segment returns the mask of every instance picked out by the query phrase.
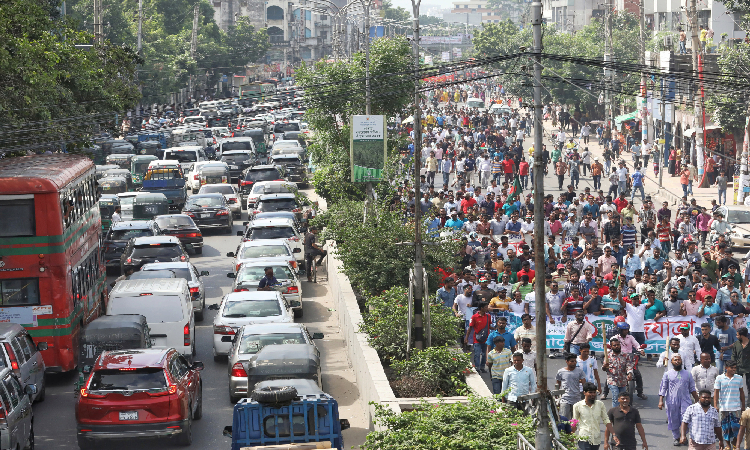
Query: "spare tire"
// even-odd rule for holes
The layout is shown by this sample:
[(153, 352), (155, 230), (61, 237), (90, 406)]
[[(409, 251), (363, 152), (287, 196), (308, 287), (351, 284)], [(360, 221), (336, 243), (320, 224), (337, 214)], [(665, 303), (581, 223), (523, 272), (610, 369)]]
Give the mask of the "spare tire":
[(297, 391), (295, 387), (291, 386), (265, 386), (267, 387), (255, 388), (251, 395), (251, 399), (261, 403), (278, 403), (289, 402), (293, 400), (297, 397)]

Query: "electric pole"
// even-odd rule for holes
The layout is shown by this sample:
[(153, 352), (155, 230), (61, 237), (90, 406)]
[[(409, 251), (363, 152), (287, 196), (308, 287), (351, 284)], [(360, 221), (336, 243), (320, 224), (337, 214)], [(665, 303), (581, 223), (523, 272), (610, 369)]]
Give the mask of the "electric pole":
[[(605, 114), (605, 129), (609, 128), (611, 133), (614, 133), (614, 129), (612, 121), (612, 102), (610, 96), (612, 69), (605, 64), (604, 73)], [(612, 3), (611, 5), (612, 0), (607, 0), (606, 6), (605, 29), (605, 45), (604, 58), (605, 63), (611, 63), (612, 59)]]
[(94, 30), (94, 34), (95, 42), (101, 44), (103, 39), (102, 24), (102, 13), (101, 0), (94, 0), (93, 7)]
[[(701, 119), (703, 114), (701, 101), (699, 97), (695, 95), (696, 90), (692, 89), (695, 104), (696, 132), (695, 145), (696, 159), (699, 178), (704, 172), (704, 160), (703, 145), (704, 135), (703, 124)], [(693, 69), (698, 79), (700, 76), (700, 63), (699, 59), (700, 45), (698, 30), (697, 15), (696, 0), (690, 0), (689, 21), (691, 29), (692, 47), (692, 57)], [(698, 187), (709, 187), (702, 184)], [(707, 176), (704, 183), (708, 183)], [(687, 155), (682, 155), (684, 160)]]
[[(420, 175), (422, 146), (421, 123), (421, 106), (419, 86), (420, 74), (419, 46), (420, 34), (419, 9), (421, 0), (412, 0), (413, 12), (413, 42), (412, 40), (414, 63), (414, 152), (413, 159), (415, 199), (414, 217), (415, 223), (415, 239), (414, 243), (415, 251), (414, 276), (415, 282), (414, 291), (414, 333), (415, 349), (424, 349), (423, 314), (424, 284), (424, 275), (422, 263), (423, 259), (423, 244), (421, 240), (421, 227), (420, 184)], [(369, 40), (369, 28), (367, 37)]]
[[(370, 75), (370, 8), (372, 0), (364, 0), (363, 3), (365, 14), (366, 41), (365, 45), (366, 61), (365, 68), (366, 72), (365, 76), (366, 100), (366, 110), (365, 114), (369, 116), (371, 113), (371, 98)], [(366, 193), (364, 209), (364, 220), (367, 221), (371, 214), (372, 204), (374, 197), (373, 183), (370, 181), (366, 181)], [(419, 205), (415, 205), (416, 210)]]
[[(535, 267), (540, 268), (545, 267), (544, 256), (544, 240), (540, 237), (544, 235), (544, 176), (542, 160), (543, 132), (542, 113), (542, 87), (541, 83), (542, 69), (541, 63), (542, 41), (542, 3), (537, 0), (531, 4), (532, 16), (534, 67), (533, 95), (534, 107), (534, 154), (533, 169), (535, 173), (534, 180), (534, 242), (534, 249)], [(552, 450), (551, 434), (547, 403), (551, 399), (547, 385), (547, 360), (545, 353), (547, 346), (546, 325), (547, 321), (545, 307), (538, 307), (536, 313), (536, 343), (537, 353), (536, 357), (538, 398), (538, 426), (536, 434), (535, 446), (536, 450)], [(534, 286), (535, 297), (538, 305), (543, 305), (545, 297), (545, 284), (538, 277)]]
[(662, 187), (662, 183), (664, 168), (662, 163), (662, 159), (664, 155), (664, 148), (666, 145), (666, 110), (665, 84), (669, 81), (662, 76), (661, 84), (661, 106), (660, 104), (662, 121), (661, 125), (661, 139), (665, 141), (660, 150), (656, 142), (652, 142), (655, 148), (654, 155), (655, 160), (654, 161), (659, 169), (659, 186)]
[(191, 58), (195, 59), (197, 52), (197, 36), (199, 24), (199, 5), (197, 2), (194, 6), (194, 14), (190, 48)]
[(137, 52), (140, 57), (142, 50), (142, 34), (143, 12), (143, 0), (139, 0), (138, 5), (138, 19), (137, 42)]
[[(645, 67), (642, 67), (641, 74), (641, 101), (641, 123), (642, 133), (641, 141), (648, 139), (648, 131), (650, 119), (649, 117), (647, 103), (648, 99), (647, 78)], [(640, 53), (639, 60), (642, 66), (646, 66), (645, 47), (645, 21), (644, 0), (639, 0), (639, 27)]]

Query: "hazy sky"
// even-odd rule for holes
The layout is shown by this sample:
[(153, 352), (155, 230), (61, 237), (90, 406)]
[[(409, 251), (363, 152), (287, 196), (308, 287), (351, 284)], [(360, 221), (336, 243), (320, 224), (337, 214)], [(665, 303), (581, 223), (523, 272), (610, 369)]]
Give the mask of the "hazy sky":
[[(436, 1), (434, 0), (427, 2), (423, 0), (420, 6), (420, 11), (437, 6), (441, 6), (443, 8), (452, 8), (452, 1), (448, 0), (444, 0)], [(397, 7), (402, 7), (406, 9), (411, 15), (412, 11), (412, 5), (411, 0), (392, 0), (392, 4)], [(420, 14), (424, 14), (423, 12)]]

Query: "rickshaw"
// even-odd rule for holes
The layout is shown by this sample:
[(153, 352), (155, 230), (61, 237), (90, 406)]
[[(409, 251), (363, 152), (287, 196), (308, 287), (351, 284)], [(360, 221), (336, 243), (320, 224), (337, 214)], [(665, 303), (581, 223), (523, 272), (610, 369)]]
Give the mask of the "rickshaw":
[(255, 147), (256, 153), (259, 157), (267, 157), (267, 151), (266, 136), (264, 130), (259, 128), (251, 129), (245, 130), (240, 133), (238, 137), (252, 137)]
[(99, 201), (99, 205), (101, 220), (103, 234), (107, 232), (111, 226), (111, 218), (114, 213), (117, 206), (120, 206), (120, 201), (117, 195), (105, 194), (100, 197)]
[(131, 161), (131, 166), (130, 168), (132, 180), (134, 186), (138, 187), (142, 186), (143, 178), (147, 171), (151, 161), (157, 160), (157, 156), (150, 155), (136, 155)]
[(130, 165), (128, 168), (122, 169), (121, 168), (109, 170), (105, 175), (107, 177), (120, 177), (126, 180), (127, 186), (127, 191), (133, 191), (134, 189), (132, 177), (130, 170)]
[(96, 165), (95, 167), (95, 171), (96, 171), (95, 175), (97, 179), (100, 179), (104, 177), (108, 171), (117, 169), (121, 168), (117, 165), (111, 164), (107, 165)]
[(107, 194), (114, 195), (128, 191), (127, 187), (127, 183), (125, 179), (120, 176), (108, 176), (98, 180), (99, 188), (101, 194)]
[(84, 327), (80, 334), (79, 361), (78, 359), (79, 375), (76, 385), (76, 393), (78, 393), (88, 377), (97, 359), (103, 351), (151, 348), (152, 344), (147, 321), (144, 315), (128, 314), (126, 315), (113, 315), (101, 316)]
[(134, 154), (130, 153), (126, 154), (116, 154), (112, 153), (106, 157), (106, 165), (116, 165), (123, 169), (130, 169), (130, 162)]
[(224, 163), (218, 162), (216, 163), (211, 163), (201, 166), (199, 170), (201, 186), (208, 184), (224, 184), (229, 183), (231, 177), (228, 166)]
[(169, 205), (166, 196), (160, 193), (144, 193), (137, 196), (136, 197), (133, 204), (133, 220), (150, 220), (159, 215), (165, 215), (169, 213)]
[(157, 159), (163, 157), (163, 151), (161, 143), (158, 141), (142, 141), (137, 144), (136, 148), (140, 156), (141, 155), (149, 155), (157, 157)]

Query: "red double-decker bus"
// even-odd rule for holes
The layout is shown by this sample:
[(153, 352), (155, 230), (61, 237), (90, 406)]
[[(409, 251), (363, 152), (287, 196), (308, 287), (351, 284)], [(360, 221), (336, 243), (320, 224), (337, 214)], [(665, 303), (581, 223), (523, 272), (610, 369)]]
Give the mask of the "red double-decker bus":
[(14, 322), (24, 326), (36, 342), (46, 341), (49, 349), (42, 351), (47, 371), (57, 372), (73, 370), (77, 364), (79, 334), (82, 326), (99, 316), (104, 307), (106, 292), (106, 272), (101, 260), (100, 243), (101, 223), (93, 162), (87, 158), (69, 155), (41, 155), (0, 160), (0, 322)]

